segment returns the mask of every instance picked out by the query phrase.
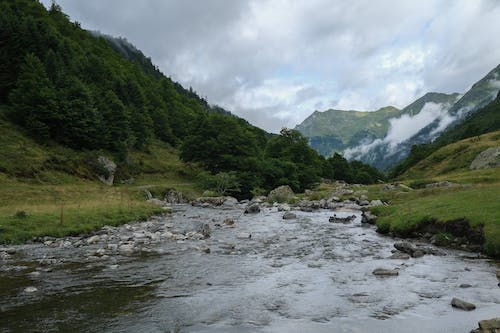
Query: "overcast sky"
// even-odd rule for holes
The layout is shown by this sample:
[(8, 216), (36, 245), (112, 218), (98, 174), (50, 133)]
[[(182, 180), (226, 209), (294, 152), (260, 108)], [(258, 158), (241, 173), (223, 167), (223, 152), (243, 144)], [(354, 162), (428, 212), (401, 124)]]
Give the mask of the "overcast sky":
[(80, 22), (84, 28), (126, 38), (145, 53), (168, 76), (187, 87), (191, 86), (212, 104), (218, 104), (258, 126), (277, 133), (282, 127), (294, 127), (315, 110), (340, 109), (373, 110), (389, 104), (401, 108), (428, 91), (450, 92), (463, 92), (500, 63), (500, 46), (497, 41), (500, 31), (500, 0), (396, 0), (392, 1), (378, 0), (335, 1), (329, 0), (175, 0), (87, 0), (83, 1), (56, 0), (72, 20)]

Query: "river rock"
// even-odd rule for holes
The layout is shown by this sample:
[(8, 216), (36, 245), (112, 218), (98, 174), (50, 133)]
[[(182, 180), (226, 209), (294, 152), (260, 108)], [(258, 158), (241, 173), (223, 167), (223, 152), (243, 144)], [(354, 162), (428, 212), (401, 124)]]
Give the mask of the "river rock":
[(297, 217), (295, 213), (290, 212), (286, 212), (283, 216), (283, 219), (287, 220), (290, 219), (296, 219)]
[(410, 258), (410, 257), (411, 256), (406, 253), (401, 252), (397, 251), (397, 252), (391, 255), (388, 259), (395, 259), (406, 260)]
[(104, 156), (99, 156), (97, 160), (98, 165), (101, 171), (102, 172), (98, 175), (98, 179), (105, 184), (110, 186), (113, 185), (115, 172), (116, 172), (117, 165), (111, 160)]
[(238, 239), (250, 239), (252, 237), (251, 234), (247, 233), (240, 233), (235, 237)]
[(260, 207), (257, 203), (253, 203), (246, 207), (245, 212), (245, 214), (255, 214), (260, 212)]
[(181, 204), (186, 202), (183, 196), (182, 192), (178, 192), (178, 191), (174, 189), (169, 189), (165, 195), (165, 199), (164, 197), (165, 202), (172, 204)]
[(487, 320), (481, 320), (479, 323), (479, 328), (471, 332), (478, 333), (495, 333), (500, 332), (500, 317), (496, 318), (495, 318)]
[(496, 276), (499, 281), (500, 279), (500, 270), (497, 270), (496, 272)]
[(451, 304), (453, 307), (461, 309), (466, 311), (470, 311), (476, 309), (476, 306), (473, 304), (457, 298), (453, 298), (451, 302)]
[(277, 211), (290, 211), (291, 209), (291, 208), (288, 204), (284, 203), (286, 204), (279, 205), (277, 209), (279, 210)]
[(469, 284), (468, 284), (460, 284), (459, 287), (462, 288), (469, 288), (473, 286)]
[(500, 147), (495, 147), (489, 148), (478, 154), (471, 164), (470, 167), (471, 170), (494, 168), (500, 167)]
[(377, 216), (373, 214), (369, 211), (363, 211), (362, 216), (361, 223), (370, 224), (375, 224), (377, 217)]
[(280, 186), (274, 189), (269, 193), (267, 197), (267, 201), (272, 203), (275, 202), (284, 203), (289, 201), (294, 197), (294, 193), (292, 189), (287, 185), (283, 185), (285, 186)]
[(397, 270), (381, 268), (376, 268), (372, 273), (373, 275), (380, 276), (398, 276), (399, 274), (399, 272)]
[(222, 205), (226, 207), (233, 207), (237, 205), (238, 204), (238, 200), (236, 198), (228, 196), (229, 197), (225, 197), (225, 199)]
[(204, 238), (209, 238), (211, 234), (211, 232), (209, 224), (205, 223), (202, 223), (202, 224), (198, 226), (197, 231), (199, 234), (203, 235)]
[(24, 290), (25, 293), (33, 293), (38, 291), (38, 289), (37, 288), (33, 286), (28, 286), (30, 287), (26, 287)]
[(225, 218), (227, 219), (224, 219), (223, 223), (227, 225), (234, 225), (235, 223), (234, 219), (230, 218)]
[(338, 223), (347, 224), (353, 221), (356, 217), (356, 215), (353, 215), (345, 217), (339, 217), (334, 214), (333, 216), (329, 217), (329, 222), (334, 223)]
[(135, 247), (134, 244), (121, 244), (118, 249), (120, 253), (127, 254), (131, 254), (135, 251)]
[(94, 244), (100, 241), (100, 237), (99, 235), (95, 235), (93, 236), (92, 236), (88, 238), (87, 237), (86, 243), (90, 245), (90, 244)]

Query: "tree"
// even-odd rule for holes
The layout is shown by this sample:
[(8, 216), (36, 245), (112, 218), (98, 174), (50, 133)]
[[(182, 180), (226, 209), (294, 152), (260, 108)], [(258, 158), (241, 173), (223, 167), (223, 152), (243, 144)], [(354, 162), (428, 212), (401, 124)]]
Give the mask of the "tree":
[(9, 99), (12, 106), (12, 116), (15, 121), (26, 128), (37, 138), (46, 141), (52, 136), (50, 125), (58, 122), (58, 114), (55, 90), (45, 71), (44, 65), (39, 58), (29, 52), (25, 58), (25, 62), (21, 67), (21, 71), (14, 90), (10, 94)]

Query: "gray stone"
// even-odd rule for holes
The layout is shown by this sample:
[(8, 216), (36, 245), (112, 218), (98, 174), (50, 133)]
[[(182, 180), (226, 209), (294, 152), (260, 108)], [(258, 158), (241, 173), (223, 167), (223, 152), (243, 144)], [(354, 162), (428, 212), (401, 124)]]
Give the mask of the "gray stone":
[(25, 293), (33, 293), (38, 291), (38, 289), (37, 288), (33, 286), (28, 286), (30, 287), (26, 287), (24, 290)]
[(294, 197), (294, 193), (292, 189), (287, 185), (283, 185), (285, 186), (280, 186), (274, 189), (269, 193), (267, 197), (267, 201), (272, 203), (275, 202), (284, 203), (289, 201)]
[(468, 284), (462, 284), (458, 287), (463, 288), (469, 288), (473, 286), (469, 284)]
[(257, 203), (253, 203), (246, 207), (245, 212), (245, 214), (255, 214), (260, 212), (260, 207)]
[(202, 224), (198, 226), (197, 231), (199, 234), (203, 235), (204, 238), (209, 238), (211, 234), (211, 232), (209, 224), (205, 223), (202, 223)]
[(278, 206), (278, 211), (290, 211), (291, 209), (291, 207), (287, 204), (286, 203)]
[(372, 273), (373, 275), (380, 276), (398, 276), (399, 274), (399, 272), (397, 270), (381, 268), (376, 268)]
[(453, 298), (451, 302), (451, 304), (453, 307), (461, 309), (466, 311), (470, 311), (476, 309), (476, 306), (473, 304), (457, 298)]
[(400, 252), (398, 251), (389, 257), (388, 259), (395, 259), (406, 260), (410, 258), (410, 255), (406, 254), (407, 253)]
[(100, 236), (96, 235), (90, 237), (86, 240), (87, 244), (94, 244), (100, 241)]
[(377, 199), (378, 200), (373, 200), (370, 202), (370, 206), (374, 206), (372, 207), (378, 206), (382, 206), (383, 204), (383, 202), (382, 201)]
[(234, 225), (235, 223), (234, 219), (230, 218), (225, 218), (227, 219), (224, 219), (223, 223), (227, 225)]
[(239, 233), (236, 238), (239, 239), (250, 239), (252, 237), (251, 234), (247, 233)]
[(500, 317), (496, 318), (495, 318), (487, 320), (482, 320), (479, 322), (479, 326), (483, 333), (484, 332), (500, 332)]
[(498, 147), (493, 147), (486, 150), (478, 154), (471, 164), (470, 167), (471, 170), (494, 168), (500, 167), (500, 146)]
[(172, 204), (181, 204), (186, 202), (184, 198), (182, 193), (174, 189), (169, 189), (164, 198), (165, 202)]
[(287, 220), (290, 219), (296, 219), (297, 217), (295, 213), (290, 212), (286, 212), (283, 216), (283, 219)]
[(115, 172), (116, 172), (117, 165), (111, 160), (104, 156), (99, 156), (97, 160), (97, 162), (103, 172), (102, 174), (98, 175), (99, 180), (105, 184), (110, 186), (113, 185)]
[(369, 211), (363, 211), (362, 216), (361, 223), (371, 224), (375, 224), (377, 217), (377, 216), (373, 214)]

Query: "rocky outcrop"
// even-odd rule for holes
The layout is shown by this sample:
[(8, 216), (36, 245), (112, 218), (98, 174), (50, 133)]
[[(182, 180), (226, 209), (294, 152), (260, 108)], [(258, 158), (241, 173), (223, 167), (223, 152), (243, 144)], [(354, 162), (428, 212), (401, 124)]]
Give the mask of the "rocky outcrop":
[(117, 165), (111, 160), (104, 156), (99, 156), (97, 160), (97, 163), (100, 171), (98, 175), (98, 179), (105, 184), (110, 186), (113, 185), (115, 172), (116, 172)]
[(471, 164), (470, 167), (471, 170), (477, 170), (482, 169), (495, 168), (500, 167), (500, 147), (492, 147), (478, 154)]
[(471, 311), (477, 308), (476, 307), (474, 304), (465, 301), (458, 298), (453, 298), (451, 302), (451, 304), (453, 307), (467, 311)]
[(267, 201), (272, 203), (276, 202), (281, 203), (289, 202), (294, 196), (294, 193), (292, 189), (287, 185), (283, 185), (285, 186), (280, 186), (272, 190), (267, 197)]

